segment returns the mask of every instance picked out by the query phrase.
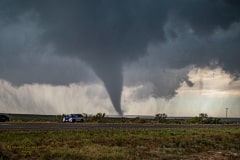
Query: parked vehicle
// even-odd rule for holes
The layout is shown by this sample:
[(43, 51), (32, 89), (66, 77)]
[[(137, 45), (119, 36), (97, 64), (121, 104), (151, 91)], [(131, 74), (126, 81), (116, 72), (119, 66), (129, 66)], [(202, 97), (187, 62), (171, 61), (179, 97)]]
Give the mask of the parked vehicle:
[(5, 115), (0, 115), (0, 122), (6, 122), (10, 120), (9, 117), (8, 117)]
[(68, 114), (70, 115), (63, 116), (62, 122), (63, 121), (64, 122), (68, 122), (72, 123), (77, 122), (84, 122), (84, 118), (82, 114)]

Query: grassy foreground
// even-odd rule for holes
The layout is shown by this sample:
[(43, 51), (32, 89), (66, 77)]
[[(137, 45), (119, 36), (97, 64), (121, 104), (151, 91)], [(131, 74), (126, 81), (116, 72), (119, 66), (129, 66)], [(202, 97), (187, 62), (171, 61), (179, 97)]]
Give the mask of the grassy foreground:
[(83, 160), (92, 159), (112, 159), (110, 160), (119, 159), (187, 159), (205, 159), (211, 156), (216, 159), (240, 159), (240, 128), (222, 128), (217, 129), (211, 128), (213, 129), (172, 129), (150, 130), (115, 130), (111, 129), (103, 130), (86, 130), (64, 131), (0, 131), (0, 159), (85, 159)]

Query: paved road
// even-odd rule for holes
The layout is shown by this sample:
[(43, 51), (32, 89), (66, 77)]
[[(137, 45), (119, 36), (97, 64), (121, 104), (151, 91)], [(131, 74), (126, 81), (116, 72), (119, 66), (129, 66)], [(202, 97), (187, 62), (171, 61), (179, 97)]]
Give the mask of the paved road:
[(226, 125), (221, 124), (215, 125), (186, 125), (166, 124), (103, 124), (99, 123), (95, 124), (89, 123), (76, 123), (72, 124), (68, 123), (4, 123), (0, 122), (0, 131), (5, 130), (63, 130), (92, 129), (158, 129), (177, 128), (236, 128), (236, 127), (240, 128), (240, 124)]

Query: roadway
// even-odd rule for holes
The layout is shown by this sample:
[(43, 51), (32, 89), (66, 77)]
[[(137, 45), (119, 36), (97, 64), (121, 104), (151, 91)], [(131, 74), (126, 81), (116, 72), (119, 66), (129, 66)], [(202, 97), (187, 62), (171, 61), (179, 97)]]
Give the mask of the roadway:
[(0, 122), (0, 131), (9, 130), (60, 130), (83, 130), (83, 129), (87, 130), (91, 130), (96, 129), (96, 130), (103, 129), (123, 129), (121, 130), (128, 129), (161, 129), (180, 128), (184, 129), (193, 128), (239, 128), (240, 124), (202, 124), (198, 125), (178, 124), (145, 124), (131, 123), (123, 124), (103, 123), (72, 123), (74, 124), (68, 123), (39, 123), (35, 122), (31, 123), (28, 122), (24, 123), (14, 123), (12, 122), (8, 123), (4, 122)]

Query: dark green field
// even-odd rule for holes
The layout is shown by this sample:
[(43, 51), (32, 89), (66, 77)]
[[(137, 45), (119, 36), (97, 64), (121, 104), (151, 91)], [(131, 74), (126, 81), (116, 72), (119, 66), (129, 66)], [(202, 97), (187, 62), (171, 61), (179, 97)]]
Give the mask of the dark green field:
[(111, 160), (118, 159), (120, 160), (125, 159), (203, 159), (211, 158), (216, 159), (240, 159), (240, 128), (222, 128), (200, 129), (173, 129), (145, 130), (133, 129), (129, 130), (125, 129), (119, 130), (114, 129), (92, 130), (58, 131), (0, 131), (0, 159), (85, 159), (107, 159)]

